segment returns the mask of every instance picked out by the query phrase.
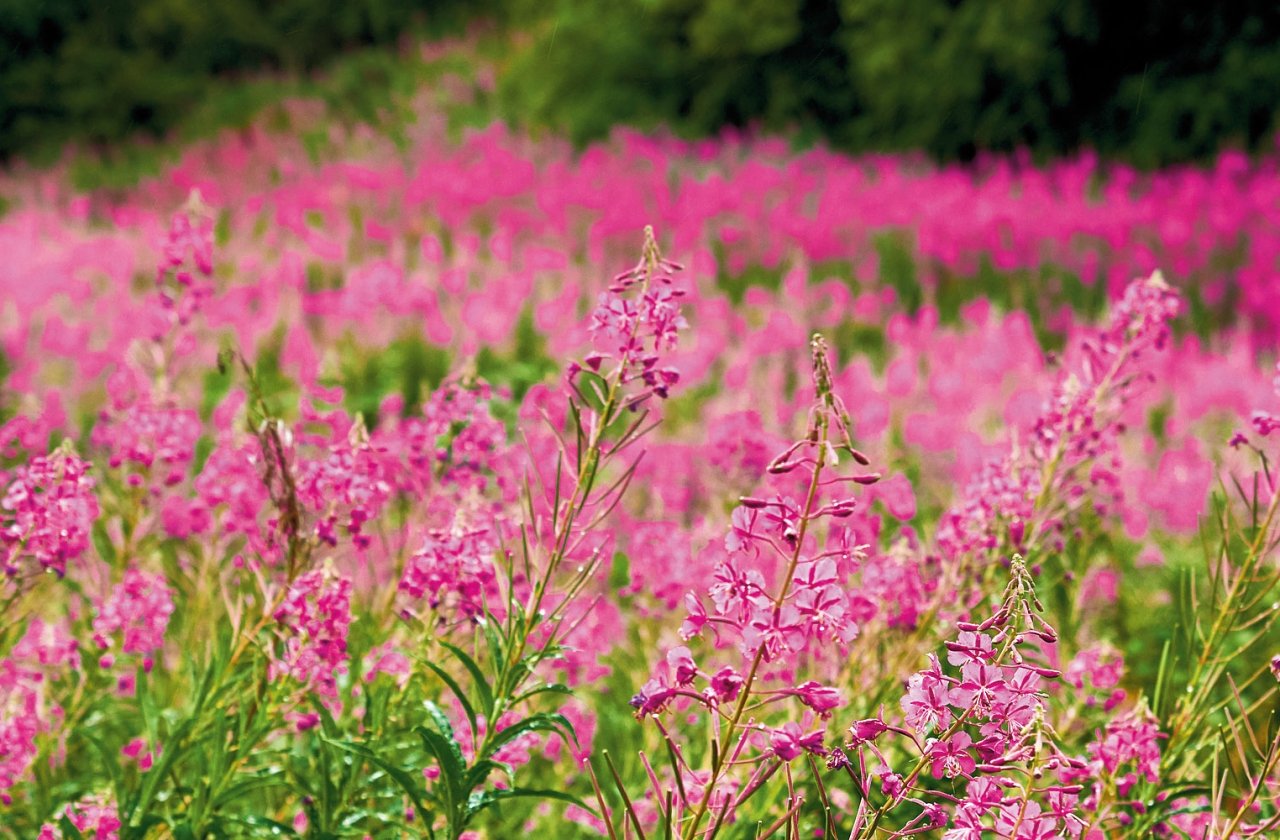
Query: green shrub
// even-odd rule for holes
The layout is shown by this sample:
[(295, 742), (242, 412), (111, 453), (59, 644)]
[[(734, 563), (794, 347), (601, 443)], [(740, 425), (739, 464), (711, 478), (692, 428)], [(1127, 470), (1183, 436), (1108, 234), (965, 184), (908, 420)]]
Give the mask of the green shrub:
[(118, 140), (140, 130), (158, 135), (172, 127), (210, 92), (217, 76), (272, 69), (299, 72), (317, 68), (346, 47), (391, 43), (408, 31), (442, 32), (458, 29), (471, 16), (496, 7), (496, 3), (447, 0), (175, 0), (0, 0), (0, 132), (0, 159), (18, 153), (53, 154), (68, 140), (102, 143)]
[(665, 124), (683, 135), (708, 135), (730, 126), (759, 125), (768, 130), (797, 130), (801, 140), (821, 135), (839, 147), (857, 150), (924, 149), (938, 157), (968, 159), (981, 150), (1029, 149), (1042, 156), (1086, 146), (1148, 166), (1207, 156), (1225, 144), (1256, 146), (1275, 128), (1275, 91), (1280, 89), (1280, 6), (1256, 2), (1205, 4), (1188, 2), (1119, 4), (1088, 0), (1047, 3), (1023, 0), (559, 0), (535, 42), (516, 58), (503, 80), (503, 103), (509, 119), (551, 125), (581, 142), (600, 137), (619, 122), (646, 129)]

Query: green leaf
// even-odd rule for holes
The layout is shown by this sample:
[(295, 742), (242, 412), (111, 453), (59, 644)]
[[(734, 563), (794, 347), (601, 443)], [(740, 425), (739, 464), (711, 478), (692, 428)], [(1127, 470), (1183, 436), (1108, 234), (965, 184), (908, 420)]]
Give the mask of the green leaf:
[(278, 768), (261, 772), (240, 780), (222, 789), (214, 801), (215, 807), (225, 804), (233, 804), (244, 801), (247, 796), (252, 792), (278, 786), (286, 786), (289, 782), (284, 776), (284, 771)]
[[(507, 648), (506, 641), (500, 631), (501, 624), (491, 613), (487, 613), (485, 619), (479, 623), (483, 631), (490, 654), (496, 661), (504, 659)], [(509, 610), (508, 614), (513, 622), (523, 621), (523, 611), (519, 609)]]
[(92, 539), (95, 549), (100, 557), (109, 565), (114, 565), (118, 556), (114, 545), (106, 531), (106, 527), (102, 519), (98, 519), (93, 524), (91, 531)]
[(107, 747), (90, 727), (81, 727), (80, 735), (98, 752), (103, 767), (107, 769), (112, 781), (113, 786), (117, 794), (117, 801), (121, 801), (121, 794), (124, 790), (124, 782), (118, 753)]
[(419, 734), (428, 750), (434, 755), (441, 768), (442, 776), (455, 792), (460, 790), (466, 778), (466, 765), (459, 746), (451, 734), (447, 736), (423, 726), (419, 726), (414, 730)]
[(478, 720), (474, 709), (465, 692), (453, 677), (439, 665), (428, 660), (423, 660), (424, 664), (432, 670), (447, 686), (458, 700), (470, 725), (473, 738), (478, 735)]
[(466, 767), (459, 748), (452, 738), (420, 725), (414, 730), (419, 734), (428, 750), (435, 758), (441, 769), (440, 787), (443, 792), (450, 825), (455, 828), (460, 828), (466, 821), (465, 807), (469, 791), (466, 787)]
[(608, 577), (608, 586), (615, 591), (626, 588), (631, 581), (629, 556), (622, 552), (615, 552)]
[(326, 738), (335, 739), (339, 737), (340, 731), (329, 710), (319, 696), (313, 692), (308, 695), (313, 707), (316, 710), (321, 722), (321, 728)]
[(515, 705), (543, 694), (556, 694), (564, 696), (572, 696), (573, 690), (566, 685), (559, 683), (549, 683), (533, 688), (521, 694), (511, 702)]
[(514, 769), (509, 764), (491, 759), (481, 759), (468, 770), (466, 781), (466, 790), (473, 791), (484, 784), (493, 770), (500, 770), (511, 780), (514, 776)]
[(276, 836), (284, 835), (289, 836), (297, 836), (297, 832), (289, 825), (262, 816), (227, 816), (219, 819), (218, 822), (255, 828), (269, 828), (270, 834)]
[(562, 801), (582, 808), (597, 817), (597, 812), (576, 796), (560, 791), (548, 789), (520, 788), (511, 789), (499, 789), (477, 792), (471, 795), (468, 801), (468, 817), (472, 816), (504, 800), (516, 798), (529, 798)]
[[(475, 683), (475, 689), (480, 699), (483, 710), (487, 713), (492, 713), (494, 700), (491, 686), (482, 670), (472, 657), (455, 645), (442, 641), (441, 644), (453, 654), (470, 673)], [(485, 622), (487, 632), (491, 622)]]
[(424, 820), (429, 823), (431, 818), (432, 810), (426, 807), (422, 798), (422, 787), (417, 778), (408, 772), (388, 762), (365, 746), (349, 742), (332, 740), (322, 737), (324, 742), (358, 756), (375, 765), (388, 774), (409, 797)]
[(570, 722), (562, 714), (545, 712), (532, 715), (496, 733), (491, 740), (486, 758), (492, 755), (503, 746), (525, 733), (540, 731), (549, 731), (558, 734), (568, 742), (578, 745), (578, 740)]
[[(457, 748), (458, 746), (452, 723), (440, 708), (431, 699), (424, 701), (424, 707), (432, 721), (443, 735)], [(459, 747), (457, 751), (460, 762), (462, 759), (462, 755)]]

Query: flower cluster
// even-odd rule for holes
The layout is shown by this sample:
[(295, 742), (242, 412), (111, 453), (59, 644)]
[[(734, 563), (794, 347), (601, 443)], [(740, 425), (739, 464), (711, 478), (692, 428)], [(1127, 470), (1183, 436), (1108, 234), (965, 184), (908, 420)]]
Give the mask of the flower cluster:
[(137, 568), (129, 568), (125, 573), (123, 581), (115, 586), (108, 596), (98, 603), (92, 623), (94, 643), (104, 652), (100, 660), (100, 668), (109, 669), (116, 663), (116, 651), (125, 655), (141, 655), (143, 671), (150, 672), (154, 664), (153, 655), (163, 647), (166, 629), (174, 611), (173, 594), (163, 575), (147, 573)]
[[(270, 502), (267, 489), (262, 479), (261, 454), (257, 445), (245, 436), (222, 433), (195, 482), (195, 497), (193, 506), (207, 513), (219, 532), (228, 536), (243, 536), (250, 540), (249, 548), (256, 552), (268, 553), (268, 531), (263, 522), (263, 511), (269, 509)], [(202, 533), (204, 528), (196, 528), (194, 533)]]
[(95, 448), (108, 453), (107, 464), (114, 469), (125, 468), (127, 482), (134, 487), (144, 485), (151, 470), (156, 470), (158, 487), (168, 487), (182, 482), (193, 459), (196, 442), (201, 432), (201, 425), (195, 411), (172, 408), (165, 408), (135, 402), (119, 405), (112, 411), (103, 413), (90, 439)]
[[(951, 168), (893, 156), (858, 159), (735, 137), (695, 144), (623, 134), (581, 155), (492, 127), (451, 139), (435, 119), (418, 122), (398, 149), (366, 129), (334, 133), (303, 103), (288, 104), (289, 125), (324, 130), (325, 154), (261, 125), (201, 145), (139, 189), (74, 195), (62, 172), (2, 174), (0, 477), (0, 834), (114, 836), (142, 827), (192, 836), (303, 832), (317, 836), (570, 834), (565, 818), (612, 837), (753, 835), (974, 840), (1270, 836), (1280, 829), (1280, 751), (1269, 716), (1278, 696), (1275, 546), (1280, 517), (1271, 452), (1243, 446), (1280, 430), (1270, 364), (1280, 312), (1272, 287), (1280, 240), (1274, 154), (1141, 175), (1085, 158), (1035, 167), (999, 157)], [(683, 284), (649, 230), (640, 260), (596, 300), (598, 270), (651, 218), (693, 271)], [(168, 215), (193, 188), (233, 211), (212, 211), (199, 197)], [(1106, 294), (1117, 300), (1099, 327), (1090, 313)], [(614, 725), (633, 693), (634, 732)], [(832, 354), (806, 343), (815, 330), (831, 338)], [(1180, 297), (1193, 315), (1171, 332)]]
[(0, 660), (0, 804), (11, 805), (12, 797), (9, 791), (20, 783), (29, 771), (39, 752), (43, 736), (58, 731), (65, 713), (52, 695), (51, 684), (65, 674), (80, 669), (78, 642), (70, 636), (66, 627), (33, 620), (8, 657)]
[(1180, 311), (1180, 299), (1158, 273), (1131, 283), (1097, 336), (1079, 342), (1077, 368), (1059, 378), (1052, 396), (1029, 430), (1028, 440), (1001, 460), (989, 462), (964, 495), (962, 503), (944, 516), (937, 543), (948, 558), (990, 553), (1005, 545), (1015, 551), (1027, 551), (1052, 534), (1060, 550), (1063, 536), (1084, 501), (1090, 499), (1101, 514), (1118, 506), (1120, 489), (1117, 439), (1122, 427), (1120, 411), (1138, 388), (1151, 379), (1146, 357), (1166, 344), (1170, 320)]
[(11, 658), (0, 662), (0, 713), (0, 801), (8, 805), (11, 800), (7, 791), (17, 785), (33, 762), (37, 752), (36, 738), (50, 725), (42, 714), (42, 699), (31, 676), (25, 672)]
[(68, 563), (80, 557), (89, 545), (91, 527), (100, 512), (89, 465), (65, 445), (48, 455), (37, 456), (15, 470), (0, 502), (0, 547), (3, 570), (7, 585), (34, 571), (50, 571), (60, 576), (66, 575)]
[[(102, 794), (88, 797), (64, 807), (63, 816), (84, 840), (120, 840), (120, 830), (125, 826), (119, 817), (116, 803), (107, 796)], [(42, 826), (37, 840), (63, 840), (67, 837), (59, 826), (47, 823)]]
[(421, 405), (421, 415), (404, 416), (403, 406), (395, 399), (386, 406), (383, 421), (372, 437), (389, 463), (383, 474), (395, 492), (422, 502), (430, 528), (443, 528), (452, 524), (460, 507), (474, 511), (484, 500), (499, 506), (513, 497), (519, 460), (504, 423), (493, 415), (492, 404), (504, 397), (480, 377), (449, 377)]
[[(413, 453), (422, 459), (415, 462), (415, 466), (429, 473), (437, 473), (442, 483), (464, 491), (469, 488), (483, 489), (489, 480), (501, 467), (501, 462), (507, 451), (507, 431), (503, 423), (493, 416), (489, 406), (495, 395), (487, 382), (476, 379), (469, 382), (451, 381), (434, 391), (424, 405), (420, 428), (415, 428), (415, 432), (425, 438), (424, 445)], [(504, 478), (499, 471), (495, 477), (500, 480)]]
[(331, 700), (338, 696), (338, 680), (346, 671), (348, 663), (347, 638), (351, 619), (351, 581), (326, 569), (314, 569), (302, 575), (292, 583), (273, 616), (281, 636), (282, 654), (272, 662), (273, 676), (289, 676), (303, 687)]
[(212, 211), (205, 204), (199, 190), (193, 190), (182, 210), (171, 217), (162, 251), (163, 257), (157, 269), (157, 284), (162, 308), (169, 314), (174, 326), (186, 327), (205, 301), (212, 293), (214, 230)]
[[(905, 837), (929, 827), (953, 826), (944, 836), (951, 840), (978, 840), (987, 832), (1018, 840), (1039, 840), (1067, 833), (1077, 837), (1082, 824), (1074, 813), (1080, 787), (1043, 778), (1067, 777), (1084, 763), (1061, 752), (1047, 719), (1046, 684), (1062, 675), (1044, 663), (1044, 647), (1056, 644), (1056, 633), (1039, 614), (1044, 610), (1034, 593), (1032, 578), (1020, 556), (1011, 563), (1012, 579), (997, 610), (980, 623), (962, 622), (956, 639), (946, 643), (946, 664), (931, 654), (926, 668), (911, 675), (901, 700), (902, 722), (886, 721), (883, 716), (860, 721), (851, 726), (848, 752), (837, 753), (831, 765), (848, 771), (865, 803), (882, 796), (881, 805), (860, 811), (854, 827), (857, 837), (872, 837), (888, 815), (903, 805), (914, 805), (918, 812), (890, 836)], [(933, 799), (921, 776), (927, 770), (935, 779), (963, 779), (968, 793), (949, 809)], [(881, 745), (887, 735), (908, 745), (916, 756), (905, 766), (897, 765)]]
[(299, 499), (314, 516), (314, 534), (319, 541), (330, 546), (338, 545), (338, 526), (342, 527), (357, 548), (362, 549), (369, 547), (371, 537), (363, 530), (366, 523), (377, 519), (383, 506), (390, 500), (392, 487), (383, 452), (372, 444), (362, 423), (358, 420), (352, 426), (346, 440), (330, 446), (324, 458), (302, 460), (297, 466), (296, 491)]
[[(726, 559), (717, 565), (706, 595), (711, 607), (695, 592), (685, 596), (689, 610), (680, 631), (686, 641), (710, 634), (717, 649), (737, 652), (732, 661), (717, 668), (699, 668), (688, 646), (669, 649), (659, 671), (630, 701), (638, 718), (655, 717), (676, 704), (701, 706), (712, 718), (718, 746), (717, 757), (702, 778), (703, 795), (690, 799), (680, 784), (680, 806), (693, 833), (715, 803), (712, 821), (732, 821), (737, 808), (757, 792), (780, 765), (806, 754), (825, 755), (823, 721), (843, 702), (838, 690), (813, 679), (796, 682), (798, 669), (784, 664), (770, 679), (765, 671), (777, 663), (795, 663), (822, 654), (829, 644), (846, 649), (858, 633), (848, 582), (857, 567), (862, 552), (839, 522), (852, 515), (857, 501), (847, 494), (847, 487), (874, 484), (880, 477), (874, 473), (835, 474), (843, 459), (865, 468), (870, 460), (853, 446), (850, 415), (841, 398), (834, 394), (827, 345), (817, 334), (811, 342), (815, 396), (803, 437), (772, 459), (766, 472), (787, 482), (801, 476), (805, 501), (798, 503), (781, 494), (772, 499), (742, 498), (723, 543)], [(747, 707), (762, 711), (785, 701), (796, 701), (804, 714), (772, 726), (743, 719)], [(674, 766), (673, 774), (696, 773), (693, 767)], [(765, 572), (771, 569), (782, 569), (771, 582)], [(735, 775), (740, 768), (749, 771), (745, 782)]]
[[(679, 331), (689, 326), (681, 312), (680, 300), (686, 292), (673, 286), (673, 273), (682, 269), (681, 265), (661, 257), (652, 228), (646, 227), (642, 258), (633, 268), (616, 276), (591, 316), (590, 330), (595, 350), (584, 359), (585, 368), (608, 379), (608, 370), (615, 369), (617, 382), (627, 395), (625, 407), (634, 409), (654, 395), (665, 400), (680, 377), (677, 369), (662, 364), (664, 354), (675, 348)], [(571, 370), (571, 378), (583, 369), (575, 365)]]
[(487, 595), (492, 603), (497, 576), (494, 558), (496, 548), (492, 533), (486, 528), (459, 528), (449, 531), (430, 532), (416, 552), (409, 558), (398, 586), (405, 602), (402, 611), (406, 616), (415, 614), (421, 603), (438, 614), (442, 622), (455, 615), (460, 618), (472, 618), (484, 614)]

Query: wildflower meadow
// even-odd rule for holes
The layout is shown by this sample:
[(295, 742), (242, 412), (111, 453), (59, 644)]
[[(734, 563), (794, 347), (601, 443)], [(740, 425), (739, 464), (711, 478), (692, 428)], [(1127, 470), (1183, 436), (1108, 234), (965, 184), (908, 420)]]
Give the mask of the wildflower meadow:
[[(78, 190), (65, 167), (0, 174), (0, 784), (0, 838), (171, 838), (921, 838), (1017, 840), (1280, 837), (1280, 491), (1275, 470), (1280, 419), (1280, 151), (1141, 172), (1083, 154), (1038, 164), (1019, 154), (944, 166), (909, 155), (856, 156), (732, 134), (697, 142), (621, 131), (587, 149), (498, 125), (458, 130), (428, 101), (395, 141), (370, 128), (329, 125), (305, 102), (291, 104), (285, 128), (268, 120), (190, 146), (159, 174), (133, 186)], [(484, 77), (442, 81), (460, 99), (485, 95)]]

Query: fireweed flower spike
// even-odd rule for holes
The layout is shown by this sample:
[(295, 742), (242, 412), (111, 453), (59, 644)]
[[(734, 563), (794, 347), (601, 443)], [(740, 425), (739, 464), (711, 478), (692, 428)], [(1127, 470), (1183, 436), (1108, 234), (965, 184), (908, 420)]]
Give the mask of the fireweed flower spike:
[[(987, 619), (959, 632), (955, 641), (946, 643), (946, 666), (937, 656), (929, 656), (929, 666), (913, 675), (901, 700), (904, 727), (887, 724), (880, 718), (857, 722), (844, 754), (854, 758), (840, 762), (862, 798), (854, 824), (853, 836), (865, 840), (878, 836), (905, 837), (919, 832), (921, 826), (952, 826), (943, 836), (951, 840), (979, 839), (986, 832), (1018, 840), (1078, 834), (1081, 823), (1074, 815), (1057, 816), (1039, 800), (1060, 801), (1065, 787), (1047, 781), (1054, 774), (1070, 779), (1082, 762), (1063, 754), (1047, 721), (1046, 691), (1062, 674), (1042, 662), (1044, 647), (1056, 642), (1056, 632), (1041, 618), (1043, 608), (1035, 594), (1032, 577), (1021, 557), (1015, 555), (1010, 566), (1011, 578), (1001, 602)], [(937, 801), (922, 777), (926, 770), (935, 779), (954, 779), (969, 791), (949, 807)], [(884, 827), (891, 816), (909, 812), (916, 809), (897, 830)], [(891, 752), (909, 757), (893, 772), (887, 759)], [(883, 743), (891, 735), (895, 744)]]
[(207, 205), (198, 189), (192, 189), (181, 209), (172, 215), (162, 248), (162, 257), (157, 267), (155, 305), (148, 311), (150, 340), (134, 346), (133, 357), (138, 367), (150, 374), (156, 401), (165, 402), (169, 399), (174, 377), (184, 365), (182, 361), (196, 355), (198, 337), (195, 320), (214, 294), (214, 210)]
[(1098, 334), (1081, 342), (1069, 359), (1072, 368), (1058, 381), (1049, 402), (1034, 423), (1028, 440), (1014, 447), (1010, 455), (988, 464), (957, 505), (942, 518), (937, 541), (944, 557), (954, 562), (996, 553), (1003, 547), (1024, 552), (1050, 539), (1058, 549), (1081, 500), (1090, 499), (1101, 514), (1117, 508), (1118, 433), (1121, 408), (1152, 378), (1147, 365), (1148, 357), (1168, 343), (1170, 321), (1181, 309), (1181, 300), (1157, 272), (1145, 279), (1132, 281)]
[(75, 454), (68, 442), (51, 453), (36, 457), (14, 471), (0, 502), (0, 605), (0, 629), (4, 629), (11, 615), (10, 608), (21, 594), (32, 584), (35, 576), (47, 572), (61, 578), (67, 574), (69, 563), (78, 560), (90, 545), (90, 529), (100, 512), (90, 465)]
[[(594, 349), (583, 361), (570, 367), (569, 381), (581, 401), (587, 397), (578, 387), (579, 375), (585, 370), (611, 381), (619, 394), (626, 394), (621, 406), (633, 411), (653, 396), (665, 399), (680, 377), (677, 370), (662, 363), (663, 356), (675, 347), (679, 331), (688, 327), (678, 303), (685, 293), (673, 284), (673, 276), (682, 266), (661, 257), (652, 228), (646, 227), (642, 258), (635, 267), (617, 276), (592, 313), (590, 327)], [(607, 392), (596, 390), (594, 396), (608, 398)], [(589, 387), (595, 389), (599, 384), (593, 382)]]
[[(512, 769), (531, 760), (529, 752), (548, 734), (576, 747), (575, 731), (564, 711), (545, 711), (545, 700), (570, 689), (552, 680), (561, 669), (570, 682), (574, 674), (566, 663), (580, 626), (591, 617), (596, 573), (609, 546), (603, 523), (619, 504), (636, 470), (625, 454), (655, 426), (649, 418), (653, 398), (666, 399), (679, 376), (665, 361), (686, 325), (678, 303), (684, 292), (674, 285), (672, 273), (680, 267), (662, 257), (652, 229), (646, 227), (642, 258), (635, 268), (618, 276), (593, 313), (588, 329), (594, 349), (581, 363), (570, 364), (566, 377), (567, 407), (548, 401), (539, 406), (547, 432), (526, 431), (530, 456), (520, 509), (488, 518), (464, 500), (447, 525), (429, 531), (421, 548), (409, 558), (400, 581), (401, 616), (411, 621), (428, 609), (436, 614), (443, 653), (475, 684), (469, 693), (438, 664), (430, 669), (447, 681), (465, 724), (457, 726), (435, 704), (429, 705), (431, 726), (418, 728), (437, 759), (424, 769), (431, 791), (459, 803), (460, 810), (448, 819), (448, 837), (458, 839), (475, 814), (502, 798), (490, 788), (489, 776), (503, 770), (501, 789), (510, 789)], [(687, 651), (674, 650), (669, 659), (678, 684), (691, 684), (698, 669)], [(451, 454), (481, 454), (491, 446), (475, 435), (457, 438)], [(475, 480), (472, 472), (458, 468), (454, 476), (461, 483)]]
[[(848, 462), (865, 467), (869, 460), (853, 446), (851, 414), (834, 390), (825, 339), (816, 334), (811, 341), (814, 397), (802, 437), (771, 460), (765, 471), (801, 491), (803, 500), (742, 498), (724, 542), (728, 558), (718, 566), (704, 597), (690, 592), (682, 638), (706, 641), (706, 627), (714, 628), (715, 648), (704, 658), (731, 659), (714, 665), (698, 663), (688, 647), (673, 648), (631, 702), (638, 719), (654, 719), (672, 748), (668, 818), (684, 838), (712, 837), (734, 820), (736, 810), (765, 786), (783, 766), (805, 755), (826, 756), (824, 720), (842, 703), (839, 691), (815, 680), (778, 684), (783, 677), (797, 678), (790, 668), (776, 666), (844, 647), (858, 635), (845, 585), (856, 564), (856, 553), (839, 547), (833, 532), (855, 506), (854, 498), (830, 495), (846, 486), (834, 473)], [(676, 721), (692, 708), (702, 712), (713, 744), (708, 765), (700, 771), (682, 763)], [(861, 473), (850, 476), (855, 484), (873, 484), (878, 476)], [(699, 780), (695, 790), (680, 780), (686, 776)], [(677, 714), (664, 723), (659, 719), (669, 710)], [(657, 788), (650, 792), (661, 800), (665, 792)]]
[[(931, 629), (940, 617), (959, 617), (981, 596), (989, 565), (1014, 552), (1061, 551), (1068, 536), (1090, 512), (1104, 518), (1119, 513), (1123, 502), (1120, 445), (1123, 412), (1152, 381), (1152, 357), (1169, 343), (1170, 321), (1181, 310), (1181, 298), (1158, 273), (1130, 282), (1100, 329), (1088, 331), (1069, 345), (1050, 395), (1022, 438), (1015, 436), (1004, 456), (987, 461), (960, 497), (939, 519), (934, 540), (938, 561), (921, 570), (921, 584), (904, 594), (894, 593), (913, 620), (916, 636), (923, 645), (934, 644)], [(905, 670), (911, 663), (906, 658), (889, 670)], [(907, 645), (905, 656), (915, 656), (916, 645)]]

